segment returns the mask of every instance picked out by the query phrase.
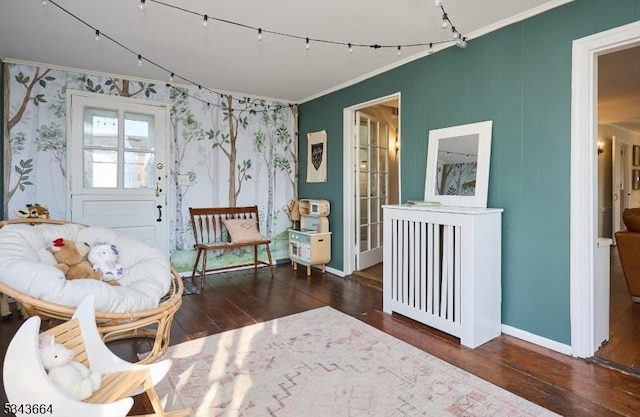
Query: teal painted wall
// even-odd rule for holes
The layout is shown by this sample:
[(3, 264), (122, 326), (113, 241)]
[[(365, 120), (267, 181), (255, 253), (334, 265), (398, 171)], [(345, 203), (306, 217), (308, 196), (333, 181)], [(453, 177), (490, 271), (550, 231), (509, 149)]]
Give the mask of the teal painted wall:
[[(428, 131), (432, 129), (493, 119), (493, 136), (488, 206), (503, 208), (502, 318), (503, 323), (558, 342), (570, 344), (570, 165), (572, 40), (638, 20), (640, 16), (640, 0), (577, 0), (568, 4), (470, 41), (466, 49), (453, 47), (405, 65), (341, 90), (300, 105), (300, 150), (306, 150), (306, 133), (325, 129), (328, 134), (328, 182), (321, 184), (307, 184), (301, 176), (298, 193), (302, 197), (325, 198), (331, 201), (332, 259), (330, 266), (341, 270), (343, 265), (342, 212), (342, 162), (343, 108), (401, 91), (401, 200), (422, 199), (424, 190)], [(300, 157), (300, 173), (306, 172), (306, 158)]]

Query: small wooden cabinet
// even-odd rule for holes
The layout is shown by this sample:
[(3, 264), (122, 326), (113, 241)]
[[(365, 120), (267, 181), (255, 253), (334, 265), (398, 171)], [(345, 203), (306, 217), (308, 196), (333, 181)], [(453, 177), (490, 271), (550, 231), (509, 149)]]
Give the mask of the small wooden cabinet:
[(326, 264), (331, 260), (331, 232), (329, 232), (328, 220), (326, 216), (329, 214), (329, 202), (326, 200), (318, 200), (302, 199), (300, 202), (300, 230), (289, 230), (289, 256), (295, 271), (298, 264), (307, 266), (307, 276), (311, 276), (311, 266), (316, 265), (321, 265), (322, 273), (326, 273)]

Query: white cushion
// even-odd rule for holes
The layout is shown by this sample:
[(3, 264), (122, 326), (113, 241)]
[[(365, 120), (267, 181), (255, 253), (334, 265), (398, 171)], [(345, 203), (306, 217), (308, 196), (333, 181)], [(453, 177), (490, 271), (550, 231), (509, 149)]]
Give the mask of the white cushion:
[[(108, 228), (87, 226), (69, 223), (64, 225), (42, 224), (34, 226), (26, 224), (10, 224), (0, 228), (0, 282), (27, 295), (46, 301), (70, 307), (77, 307), (88, 294), (94, 294), (96, 311), (120, 313), (140, 311), (157, 307), (161, 298), (168, 292), (171, 284), (171, 275), (169, 259), (157, 249), (139, 240)], [(60, 237), (92, 245), (96, 243), (107, 243), (116, 245), (119, 251), (118, 262), (124, 267), (124, 275), (119, 281), (122, 286), (112, 286), (104, 282), (90, 279), (66, 280), (62, 271), (55, 267), (56, 262), (49, 249), (53, 240)]]

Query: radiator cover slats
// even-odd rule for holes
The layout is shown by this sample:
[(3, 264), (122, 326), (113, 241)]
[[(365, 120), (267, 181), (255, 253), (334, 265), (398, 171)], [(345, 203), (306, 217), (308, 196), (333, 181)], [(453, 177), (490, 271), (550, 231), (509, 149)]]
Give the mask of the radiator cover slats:
[(500, 334), (500, 291), (501, 209), (459, 209), (449, 212), (445, 209), (417, 209), (404, 206), (385, 206), (384, 279), (384, 311), (402, 314), (460, 338), (462, 343), (473, 348)]

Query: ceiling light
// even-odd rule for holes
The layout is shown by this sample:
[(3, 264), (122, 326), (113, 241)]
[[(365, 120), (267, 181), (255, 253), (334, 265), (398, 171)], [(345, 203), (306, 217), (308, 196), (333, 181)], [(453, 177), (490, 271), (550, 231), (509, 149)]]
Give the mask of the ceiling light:
[(138, 55), (138, 61), (137, 65), (140, 66), (144, 65), (143, 64), (142, 56), (139, 53)]
[(138, 6), (138, 7), (140, 11), (144, 10), (145, 5), (145, 1), (147, 0), (140, 0), (140, 2)]
[(262, 29), (260, 28), (258, 29), (258, 33), (257, 37), (259, 41), (260, 39), (260, 42), (263, 38)]
[(203, 17), (203, 21), (202, 24), (204, 28), (205, 26), (205, 29), (208, 25), (208, 15), (205, 14)]
[(308, 37), (306, 38), (305, 49), (308, 50), (309, 50), (310, 46), (310, 41)]
[(95, 41), (99, 41), (100, 39), (100, 32), (97, 28), (95, 31), (95, 38), (94, 36)]

